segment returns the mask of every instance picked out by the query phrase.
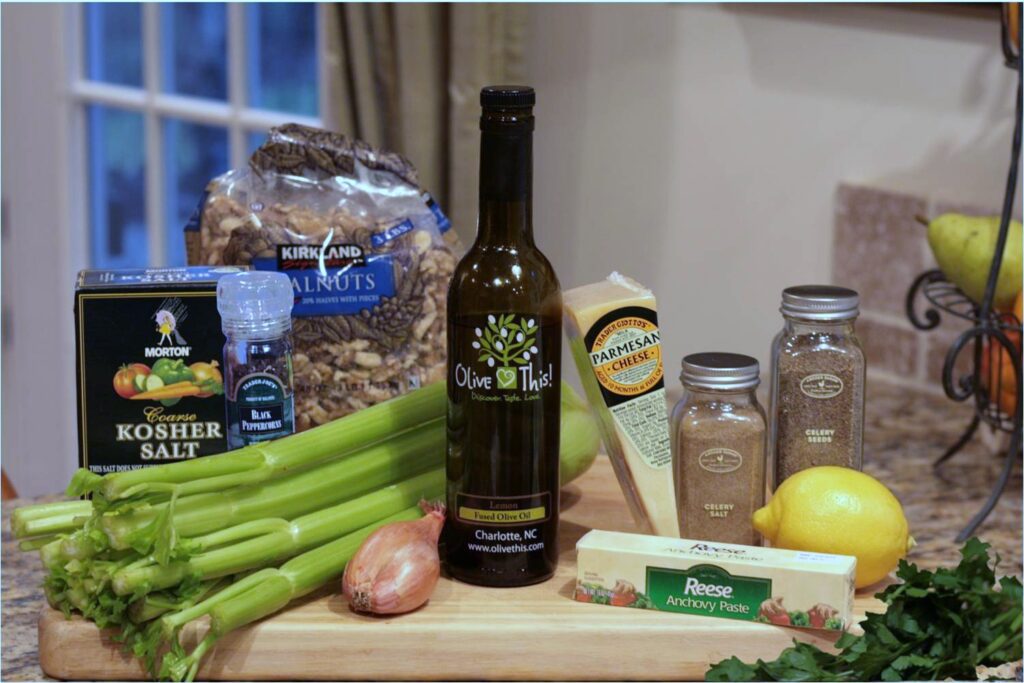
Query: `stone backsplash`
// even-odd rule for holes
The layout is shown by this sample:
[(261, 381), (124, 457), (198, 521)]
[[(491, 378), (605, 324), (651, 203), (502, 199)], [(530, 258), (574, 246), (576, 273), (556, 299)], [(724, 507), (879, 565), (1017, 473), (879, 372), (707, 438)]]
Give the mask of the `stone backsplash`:
[[(840, 184), (835, 195), (832, 282), (858, 290), (861, 296), (861, 315), (856, 327), (867, 355), (869, 379), (908, 386), (941, 394), (941, 374), (945, 356), (953, 340), (968, 327), (967, 321), (943, 314), (940, 326), (930, 331), (918, 331), (909, 322), (905, 309), (907, 292), (916, 275), (936, 266), (927, 243), (925, 227), (915, 220), (916, 215), (931, 217), (952, 211), (973, 215), (995, 215), (999, 206), (986, 207), (957, 205), (940, 199), (908, 195), (859, 185)], [(963, 354), (958, 365), (964, 371), (969, 359)], [(924, 310), (926, 303), (919, 297), (918, 310)]]

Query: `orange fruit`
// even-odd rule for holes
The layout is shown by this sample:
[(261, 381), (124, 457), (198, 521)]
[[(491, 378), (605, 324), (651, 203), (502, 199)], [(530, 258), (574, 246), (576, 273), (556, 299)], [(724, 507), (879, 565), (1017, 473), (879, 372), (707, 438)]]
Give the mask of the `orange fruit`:
[[(1013, 416), (1017, 408), (1017, 380), (1012, 361), (1009, 351), (999, 343), (986, 340), (982, 355), (980, 372), (982, 384), (988, 392), (990, 400), (1008, 415)], [(1020, 353), (1020, 335), (1012, 332), (1008, 334), (1017, 347), (1018, 357)]]

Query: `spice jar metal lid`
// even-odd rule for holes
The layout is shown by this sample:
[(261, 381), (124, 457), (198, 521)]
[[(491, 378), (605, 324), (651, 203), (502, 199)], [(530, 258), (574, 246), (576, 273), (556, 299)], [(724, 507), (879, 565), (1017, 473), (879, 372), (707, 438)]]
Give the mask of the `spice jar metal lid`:
[(856, 291), (842, 287), (827, 285), (804, 285), (786, 288), (782, 294), (781, 312), (785, 316), (825, 322), (846, 320), (856, 318), (859, 312), (859, 296)]
[(735, 390), (748, 390), (757, 387), (759, 383), (759, 362), (752, 357), (740, 354), (719, 352), (688, 354), (682, 361), (682, 372), (680, 378), (684, 386), (705, 389), (730, 391)]

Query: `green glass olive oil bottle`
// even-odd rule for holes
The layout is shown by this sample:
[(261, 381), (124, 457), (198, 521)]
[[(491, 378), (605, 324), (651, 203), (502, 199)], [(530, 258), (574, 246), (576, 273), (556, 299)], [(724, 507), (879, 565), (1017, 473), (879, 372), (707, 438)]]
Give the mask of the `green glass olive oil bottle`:
[(557, 564), (561, 333), (562, 307), (560, 284), (550, 263), (534, 243), (532, 227), (532, 147), (534, 90), (524, 86), (492, 86), (482, 89), (478, 238), (454, 271), (448, 297), (447, 519), (445, 527), (445, 558), (447, 571), (456, 579), (487, 586), (522, 586), (551, 578)]

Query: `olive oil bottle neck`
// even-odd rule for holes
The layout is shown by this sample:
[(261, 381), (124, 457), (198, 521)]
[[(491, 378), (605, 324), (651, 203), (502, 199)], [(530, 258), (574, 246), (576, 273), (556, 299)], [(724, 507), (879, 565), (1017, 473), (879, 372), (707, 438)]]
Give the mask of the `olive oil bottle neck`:
[(532, 221), (532, 130), (524, 127), (516, 130), (483, 131), (481, 137), (478, 243), (524, 244), (533, 246)]

